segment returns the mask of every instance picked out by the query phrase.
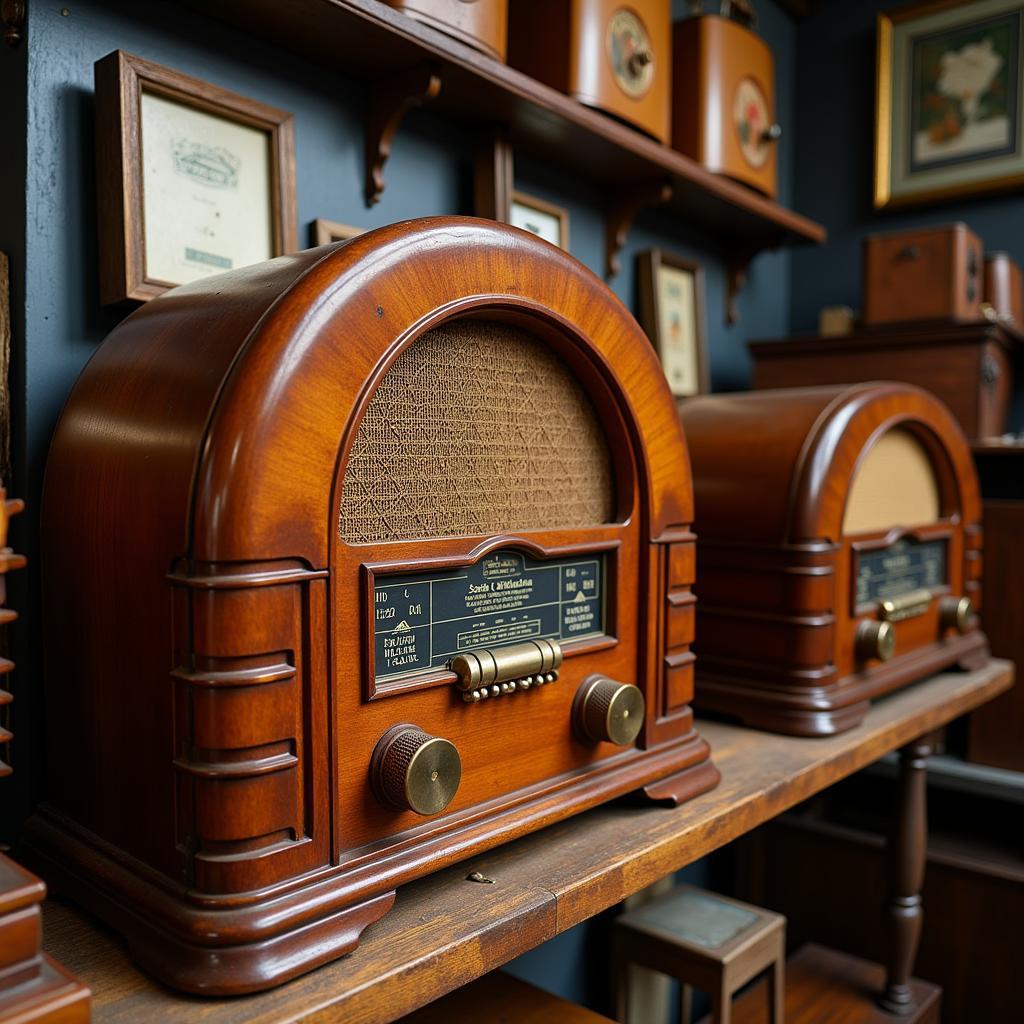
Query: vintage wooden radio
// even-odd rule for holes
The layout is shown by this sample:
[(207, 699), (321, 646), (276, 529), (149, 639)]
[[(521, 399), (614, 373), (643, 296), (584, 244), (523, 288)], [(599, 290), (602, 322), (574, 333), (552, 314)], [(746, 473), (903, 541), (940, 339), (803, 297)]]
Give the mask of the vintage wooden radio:
[(981, 318), (983, 253), (982, 241), (962, 222), (947, 225), (869, 236), (864, 239), (864, 299), (863, 320), (865, 325), (886, 324), (908, 321), (945, 318), (961, 321), (975, 321)]
[(400, 224), (174, 290), (128, 317), (101, 346), (73, 390), (56, 431), (47, 468), (42, 522), (48, 667), (50, 797), (30, 825), (28, 842), (54, 879), (124, 933), (138, 962), (170, 984), (197, 992), (234, 993), (268, 987), (354, 948), (362, 929), (390, 909), (397, 885), (630, 790), (677, 802), (713, 786), (718, 778), (691, 716), (694, 546), (690, 481), (684, 437), (656, 357), (640, 328), (607, 287), (566, 253), (524, 232), (486, 220), (437, 218)]
[(1024, 329), (1024, 290), (1022, 286), (1021, 267), (1005, 252), (985, 253), (983, 298), (985, 304), (984, 311), (999, 322), (1006, 324), (1018, 331)]
[(602, 110), (667, 144), (670, 136), (671, 46), (671, 0), (640, 0), (626, 5), (619, 0), (514, 0), (509, 11), (509, 64), (534, 78), (569, 95), (587, 105)]
[(777, 195), (777, 143), (782, 131), (776, 120), (774, 89), (774, 61), (769, 45), (752, 30), (753, 16), (748, 5), (736, 5), (748, 12), (750, 26), (732, 18), (713, 15), (696, 15), (676, 22), (673, 29), (672, 146), (714, 172), (729, 176), (773, 198)]
[(383, 0), (390, 6), (399, 10), (413, 18), (438, 30), (501, 61), (505, 61), (507, 45), (508, 0)]
[(987, 657), (986, 639), (977, 626), (981, 571), (981, 513), (977, 478), (965, 438), (945, 406), (926, 392), (909, 385), (886, 382), (843, 387), (791, 389), (694, 398), (680, 411), (692, 458), (698, 541), (697, 705), (756, 726), (797, 735), (829, 735), (855, 726), (867, 712), (869, 700), (953, 664), (977, 668)]

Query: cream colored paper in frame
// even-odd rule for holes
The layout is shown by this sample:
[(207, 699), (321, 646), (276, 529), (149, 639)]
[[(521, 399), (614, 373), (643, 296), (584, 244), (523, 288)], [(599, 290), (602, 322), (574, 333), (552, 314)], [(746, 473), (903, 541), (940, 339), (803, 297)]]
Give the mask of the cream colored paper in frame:
[(699, 394), (700, 386), (696, 300), (696, 281), (694, 272), (662, 263), (656, 272), (659, 353), (672, 393), (680, 398)]
[(141, 97), (143, 185), (146, 277), (178, 286), (228, 270), (266, 260), (273, 257), (271, 139), (267, 132), (143, 91)]

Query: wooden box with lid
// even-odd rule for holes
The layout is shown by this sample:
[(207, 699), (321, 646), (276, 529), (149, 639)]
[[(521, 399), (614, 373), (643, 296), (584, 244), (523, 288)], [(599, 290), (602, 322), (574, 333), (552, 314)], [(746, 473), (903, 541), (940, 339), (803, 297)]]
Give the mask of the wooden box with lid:
[(864, 284), (863, 321), (867, 326), (946, 318), (956, 321), (976, 321), (980, 319), (983, 296), (983, 250), (981, 240), (962, 222), (947, 225), (868, 236), (864, 241)]
[(670, 136), (670, 103), (672, 72), (670, 0), (642, 0), (625, 6), (618, 0), (514, 0), (509, 11), (509, 65), (589, 106), (602, 110), (667, 144)]
[(896, 383), (876, 383), (851, 387), (787, 389), (695, 398), (682, 405), (681, 416), (690, 446), (696, 503), (699, 571), (697, 590), (697, 705), (771, 730), (800, 735), (825, 735), (853, 727), (866, 715), (870, 700), (952, 664), (977, 667), (988, 655), (975, 613), (980, 598), (982, 530), (978, 483), (967, 442), (946, 407), (922, 389)]
[(664, 377), (640, 327), (604, 284), (564, 252), (512, 227), (466, 218), (437, 218), (400, 224), (173, 290), (127, 318), (102, 345), (74, 388), (57, 427), (47, 467), (42, 535), (48, 633), (49, 799), (28, 826), (27, 844), (60, 885), (125, 934), (136, 959), (160, 980), (194, 992), (237, 993), (269, 987), (351, 950), (364, 927), (386, 913), (402, 883), (629, 791), (678, 802), (714, 786), (718, 777), (692, 719), (694, 537), (687, 448)]
[(501, 61), (505, 61), (507, 45), (508, 0), (384, 0), (388, 5), (401, 11), (409, 16)]

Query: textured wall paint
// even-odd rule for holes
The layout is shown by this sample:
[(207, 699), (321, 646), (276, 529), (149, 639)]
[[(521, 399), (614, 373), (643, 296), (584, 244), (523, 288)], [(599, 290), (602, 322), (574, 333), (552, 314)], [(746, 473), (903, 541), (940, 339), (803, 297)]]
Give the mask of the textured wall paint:
[[(130, 308), (103, 309), (98, 303), (93, 122), (93, 63), (118, 47), (295, 113), (300, 243), (309, 245), (308, 226), (317, 216), (367, 227), (430, 214), (471, 213), (473, 135), (468, 129), (420, 111), (409, 116), (399, 132), (386, 171), (387, 187), (379, 204), (368, 210), (361, 199), (365, 92), (360, 82), (283, 52), (165, 0), (141, 4), (124, 0), (84, 0), (68, 5), (30, 3), (28, 45), (16, 54), (0, 53), (0, 83), (15, 127), (27, 101), (27, 139), (5, 134), (0, 183), (0, 244), (10, 250), (15, 281), (15, 491), (30, 500), (30, 513), (14, 534), (17, 545), (29, 554), (33, 568), (12, 589), (12, 603), (23, 612), (16, 634), (15, 729), (23, 735), (38, 735), (41, 710), (36, 517), (47, 448), (59, 410), (85, 361)], [(727, 328), (723, 315), (727, 250), (713, 237), (651, 211), (640, 217), (623, 256), (623, 273), (610, 284), (630, 308), (636, 308), (634, 265), (639, 250), (659, 245), (705, 264), (709, 342), (713, 383), (717, 389), (744, 387), (750, 377), (744, 342), (750, 337), (785, 333), (789, 318), (789, 251), (764, 254), (755, 259), (740, 304), (742, 322)], [(598, 189), (535, 158), (517, 163), (517, 187), (569, 207), (572, 254), (602, 274), (604, 197)], [(603, 987), (589, 952), (603, 944), (606, 930), (601, 921), (578, 928), (518, 961), (513, 970), (571, 998), (595, 999)], [(792, 193), (794, 120), (793, 23), (769, 0), (761, 0), (761, 29), (776, 53), (779, 116), (787, 131), (780, 148), (780, 198), (787, 203)], [(0, 831), (13, 828), (40, 793), (43, 749), (37, 742), (18, 748), (18, 772), (0, 793)], [(691, 878), (704, 878), (704, 866), (691, 868)], [(675, 0), (676, 17), (687, 6)]]

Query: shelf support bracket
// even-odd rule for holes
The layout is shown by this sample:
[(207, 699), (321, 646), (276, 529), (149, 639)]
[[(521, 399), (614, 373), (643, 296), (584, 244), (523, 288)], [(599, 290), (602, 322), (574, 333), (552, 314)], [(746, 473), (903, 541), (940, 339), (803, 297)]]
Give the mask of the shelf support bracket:
[(728, 326), (738, 323), (741, 318), (737, 303), (739, 295), (746, 283), (750, 263), (761, 249), (740, 245), (727, 261), (726, 271), (725, 321)]
[(605, 223), (605, 264), (607, 277), (615, 277), (621, 270), (620, 252), (624, 248), (629, 231), (636, 217), (641, 210), (666, 203), (672, 197), (672, 187), (668, 181), (645, 181), (620, 186), (615, 199), (609, 206)]
[(391, 153), (392, 141), (403, 118), (410, 109), (421, 106), (438, 95), (441, 88), (440, 69), (436, 64), (425, 62), (375, 83), (372, 89), (366, 123), (366, 169), (365, 196), (367, 207), (377, 203), (385, 187), (383, 168)]
[(926, 765), (935, 743), (935, 734), (925, 734), (899, 751), (899, 790), (897, 815), (887, 849), (889, 886), (889, 894), (886, 912), (887, 946), (885, 988), (878, 1001), (882, 1008), (896, 1016), (908, 1016), (916, 1008), (910, 983), (913, 965), (918, 951), (923, 917), (921, 897), (925, 871), (927, 838), (926, 785)]

